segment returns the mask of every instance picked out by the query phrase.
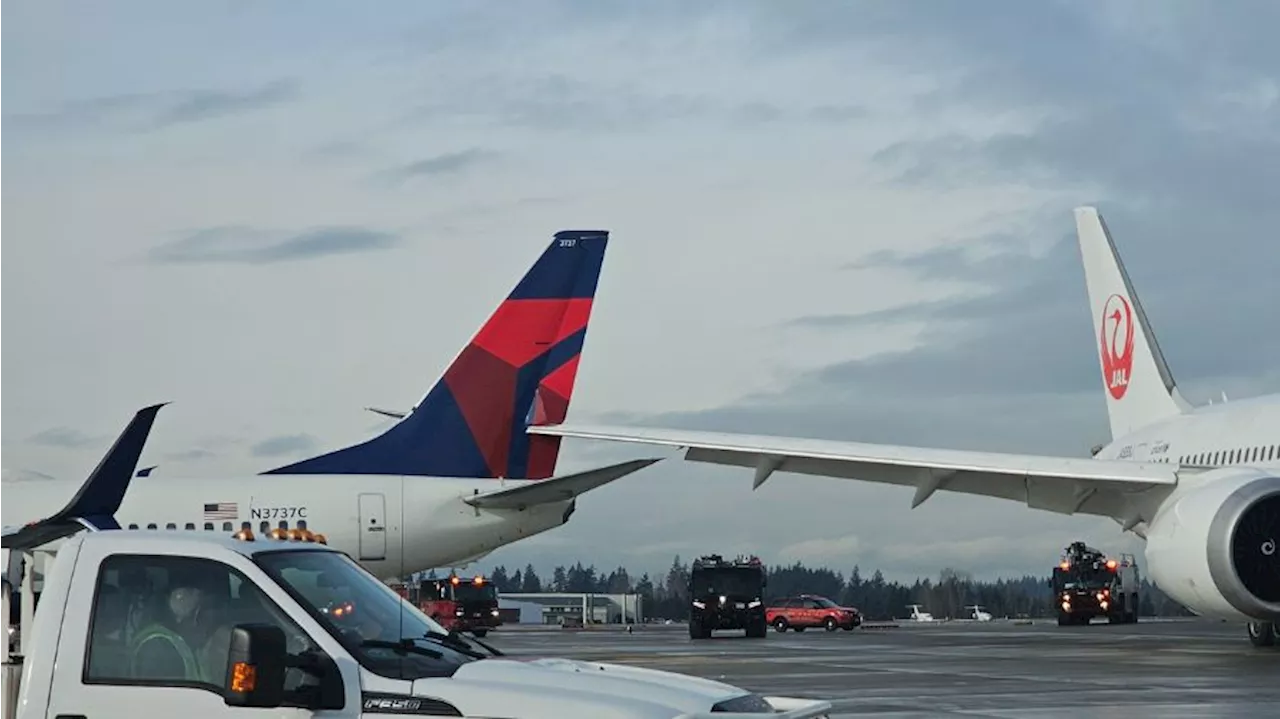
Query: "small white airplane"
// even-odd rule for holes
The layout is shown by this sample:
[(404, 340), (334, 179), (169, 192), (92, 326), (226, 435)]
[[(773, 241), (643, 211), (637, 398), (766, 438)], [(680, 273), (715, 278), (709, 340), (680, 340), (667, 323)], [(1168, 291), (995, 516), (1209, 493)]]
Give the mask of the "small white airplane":
[[(568, 408), (608, 239), (607, 231), (559, 231), (534, 265), (415, 408), (386, 431), (367, 441), (252, 476), (199, 479), (165, 477), (141, 470), (115, 515), (125, 530), (236, 532), (245, 529), (261, 533), (298, 529), (323, 534), (328, 544), (343, 550), (381, 578), (392, 579), (433, 568), (465, 564), (497, 548), (565, 524), (573, 513), (578, 495), (652, 465), (661, 458), (634, 460), (572, 474), (553, 476), (560, 439), (531, 436), (524, 431), (531, 424), (562, 421)], [(77, 490), (74, 481), (6, 482), (3, 522), (16, 525), (54, 512)]]
[(916, 604), (908, 605), (908, 607), (911, 611), (910, 620), (918, 622), (932, 622), (936, 621), (931, 613), (922, 611), (922, 605)]
[(1280, 394), (1195, 407), (1181, 395), (1102, 218), (1094, 207), (1081, 207), (1074, 210), (1112, 439), (1090, 458), (1027, 455), (641, 427), (573, 425), (529, 428), (530, 433), (684, 447), (686, 460), (754, 468), (757, 488), (776, 470), (913, 487), (912, 508), (941, 490), (994, 497), (1057, 513), (1106, 516), (1145, 539), (1149, 577), (1169, 596), (1200, 616), (1247, 623), (1250, 639), (1255, 646), (1276, 646), (1280, 612)]
[(984, 622), (992, 621), (992, 615), (984, 610), (978, 605), (970, 605), (965, 608), (971, 611), (970, 618), (975, 621)]

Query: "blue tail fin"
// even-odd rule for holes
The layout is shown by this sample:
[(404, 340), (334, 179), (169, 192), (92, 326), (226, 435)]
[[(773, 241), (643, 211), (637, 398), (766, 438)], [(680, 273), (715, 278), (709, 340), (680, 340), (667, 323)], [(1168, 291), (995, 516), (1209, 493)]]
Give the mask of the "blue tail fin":
[(82, 527), (98, 530), (120, 529), (114, 517), (121, 504), (132, 479), (140, 456), (162, 403), (139, 410), (68, 504), (52, 516), (26, 525), (13, 531), (5, 530), (3, 537), (3, 549), (27, 549), (40, 546), (77, 532)]
[(556, 424), (566, 418), (608, 240), (608, 231), (559, 231), (541, 256), (413, 411), (387, 431), (364, 442), (262, 473), (267, 474), (388, 474), (450, 477), (542, 479), (553, 475), (561, 438), (528, 435), (528, 424)]

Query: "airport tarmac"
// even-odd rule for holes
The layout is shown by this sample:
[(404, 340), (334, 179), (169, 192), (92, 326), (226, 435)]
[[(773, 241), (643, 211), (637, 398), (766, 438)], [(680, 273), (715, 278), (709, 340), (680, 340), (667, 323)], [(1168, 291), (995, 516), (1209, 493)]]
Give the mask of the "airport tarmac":
[(1058, 627), (1054, 621), (1020, 624), (998, 621), (987, 623), (954, 622), (847, 631), (770, 632), (766, 639), (746, 640), (740, 633), (720, 632), (710, 640), (690, 641), (684, 625), (646, 626), (630, 634), (613, 629), (574, 630), (505, 626), (489, 636), (489, 643), (513, 655), (545, 655), (624, 663), (717, 679), (758, 692), (830, 700), (834, 705), (833, 717), (1069, 717), (1094, 716), (1151, 717), (1280, 717), (1280, 650), (1260, 650), (1249, 645), (1243, 626), (1199, 621), (1156, 621), (1120, 626)]

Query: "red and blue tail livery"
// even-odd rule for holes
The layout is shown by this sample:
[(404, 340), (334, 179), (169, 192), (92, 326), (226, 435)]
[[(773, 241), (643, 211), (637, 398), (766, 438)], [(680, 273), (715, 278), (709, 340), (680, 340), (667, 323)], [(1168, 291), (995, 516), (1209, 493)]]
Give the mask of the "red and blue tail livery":
[(527, 434), (528, 425), (560, 424), (566, 419), (608, 240), (607, 230), (567, 230), (556, 233), (550, 245), (417, 406), (395, 425), (368, 441), (268, 471), (262, 474), (363, 474), (482, 478), (544, 479), (553, 476), (561, 438)]

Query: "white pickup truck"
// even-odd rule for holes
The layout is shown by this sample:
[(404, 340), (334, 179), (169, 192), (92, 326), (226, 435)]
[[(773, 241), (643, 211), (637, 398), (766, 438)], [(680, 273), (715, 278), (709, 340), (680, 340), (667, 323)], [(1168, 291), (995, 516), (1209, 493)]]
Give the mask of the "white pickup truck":
[(6, 657), (6, 678), (22, 673), (13, 704), (7, 701), (5, 719), (135, 719), (139, 717), (363, 717), (388, 714), (424, 716), (542, 718), (728, 719), (765, 714), (796, 719), (828, 716), (829, 702), (763, 696), (722, 683), (663, 671), (553, 658), (511, 658), (479, 641), (451, 634), (345, 555), (296, 530), (287, 540), (242, 533), (224, 538), (194, 533), (147, 531), (86, 531), (64, 538), (43, 567), (43, 585), (31, 625), (21, 627), (22, 657)]

